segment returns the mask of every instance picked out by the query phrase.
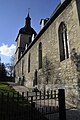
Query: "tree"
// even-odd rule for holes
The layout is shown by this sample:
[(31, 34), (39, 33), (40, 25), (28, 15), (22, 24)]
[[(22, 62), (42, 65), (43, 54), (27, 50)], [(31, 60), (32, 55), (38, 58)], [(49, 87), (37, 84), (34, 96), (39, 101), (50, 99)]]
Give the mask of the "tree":
[(11, 77), (13, 76), (13, 65), (11, 63), (7, 63), (6, 65), (7, 75)]
[(6, 69), (4, 63), (0, 63), (0, 78), (2, 78), (6, 77)]
[(50, 58), (46, 55), (43, 59), (42, 67), (43, 68), (39, 70), (38, 73), (37, 80), (38, 78), (38, 89), (42, 90), (47, 89), (45, 90), (53, 89), (53, 87), (57, 87), (57, 88), (64, 83), (63, 82), (61, 79), (60, 63), (58, 61), (57, 63), (55, 59), (53, 63)]
[(15, 59), (14, 54), (11, 58), (11, 63), (7, 63), (6, 66), (7, 74), (8, 76), (13, 77), (14, 75), (14, 57)]
[(45, 79), (45, 83), (47, 84), (52, 81), (51, 79), (53, 78), (51, 77), (54, 73), (54, 67), (52, 63), (46, 55), (43, 60), (43, 63), (42, 72)]
[(12, 55), (11, 58), (11, 63), (14, 67), (15, 55)]
[(54, 73), (55, 67), (52, 62), (51, 62), (47, 56), (47, 54), (43, 59), (42, 69), (40, 71), (39, 69), (38, 76), (38, 83), (41, 84), (47, 85), (48, 84), (53, 84)]

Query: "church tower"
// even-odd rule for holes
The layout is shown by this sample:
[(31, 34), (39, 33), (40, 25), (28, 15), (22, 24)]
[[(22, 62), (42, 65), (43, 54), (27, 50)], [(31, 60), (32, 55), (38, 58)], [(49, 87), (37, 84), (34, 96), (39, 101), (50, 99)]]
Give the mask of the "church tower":
[(15, 55), (16, 53), (15, 59), (16, 57), (15, 62), (16, 63), (24, 52), (32, 41), (32, 37), (34, 34), (34, 38), (36, 36), (36, 32), (35, 31), (31, 26), (31, 19), (29, 15), (29, 12), (27, 16), (25, 19), (25, 26), (20, 29), (18, 35), (16, 39), (16, 51)]

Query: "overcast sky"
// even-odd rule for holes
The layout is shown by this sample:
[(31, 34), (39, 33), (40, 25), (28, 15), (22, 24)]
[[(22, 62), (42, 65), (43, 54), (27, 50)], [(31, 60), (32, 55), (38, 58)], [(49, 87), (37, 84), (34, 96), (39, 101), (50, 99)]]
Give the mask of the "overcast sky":
[(24, 26), (25, 22), (25, 19), (28, 13), (28, 8), (30, 8), (30, 13), (31, 21), (31, 25), (35, 30), (38, 33), (40, 30), (40, 20), (41, 18), (45, 18), (50, 17), (53, 12), (57, 6), (60, 2), (60, 0), (0, 0), (0, 54), (2, 62), (6, 63), (9, 62), (10, 62), (10, 58), (15, 51), (16, 46), (15, 48), (16, 43), (15, 40), (17, 36), (19, 29)]

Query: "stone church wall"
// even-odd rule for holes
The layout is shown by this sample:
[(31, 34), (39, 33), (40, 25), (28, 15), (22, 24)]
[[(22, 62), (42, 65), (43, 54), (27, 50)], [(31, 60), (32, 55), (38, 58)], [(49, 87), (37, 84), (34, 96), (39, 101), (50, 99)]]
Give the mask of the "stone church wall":
[[(45, 90), (54, 89), (65, 88), (68, 94), (70, 92), (73, 97), (74, 97), (74, 92), (76, 92), (76, 97), (79, 97), (79, 92), (77, 89), (79, 88), (79, 74), (79, 70), (76, 69), (79, 67), (79, 61), (77, 66), (75, 60), (71, 58), (72, 54), (72, 52), (74, 49), (78, 57), (77, 57), (79, 60), (80, 50), (80, 30), (79, 19), (77, 11), (76, 2), (77, 1), (73, 0), (65, 9), (54, 21), (40, 37), (36, 42), (28, 51), (18, 63), (16, 68), (16, 76), (20, 75), (22, 80), (22, 60), (24, 60), (24, 76), (25, 80), (24, 82), (25, 86), (31, 89), (32, 87), (33, 89), (33, 82), (34, 78), (35, 70), (37, 70), (37, 81), (38, 83), (36, 87), (38, 87), (39, 90), (42, 90), (47, 89)], [(60, 62), (59, 43), (59, 39), (58, 32), (59, 26), (61, 22), (64, 22), (67, 27), (69, 48), (69, 58), (61, 62)], [(39, 69), (38, 66), (38, 49), (40, 41), (42, 44), (42, 69)], [(28, 62), (29, 52), (30, 54), (30, 71), (28, 74)], [(48, 85), (47, 83), (46, 79), (47, 81), (48, 79)], [(72, 90), (73, 91), (68, 91), (72, 89)], [(19, 68), (20, 71), (17, 70)], [(77, 86), (78, 86), (78, 87), (74, 87)]]
[[(34, 73), (36, 69), (37, 69), (39, 77), (40, 79), (40, 76), (44, 84), (44, 82), (43, 78), (46, 76), (42, 77), (42, 73), (43, 75), (41, 68), (39, 71), (38, 66), (38, 47), (40, 42), (42, 42), (42, 49), (43, 63), (43, 67), (45, 63), (45, 59), (50, 62), (53, 75), (52, 75), (51, 79), (52, 79), (50, 83), (53, 82), (53, 83), (57, 82), (56, 79), (60, 79), (59, 82), (64, 83), (71, 83), (72, 85), (72, 81), (75, 82), (76, 82), (77, 75), (76, 70), (76, 66), (74, 64), (71, 60), (70, 58), (65, 60), (61, 62), (60, 63), (59, 50), (59, 45), (58, 30), (59, 26), (62, 21), (66, 24), (68, 33), (69, 49), (69, 57), (71, 56), (71, 52), (73, 48), (74, 48), (78, 49), (79, 47), (78, 37), (79, 35), (77, 32), (79, 28), (78, 19), (76, 5), (75, 1), (67, 7), (57, 18), (48, 28), (35, 44), (34, 44), (24, 57), (24, 59), (27, 58), (27, 60), (25, 62), (25, 66), (27, 66), (26, 68), (28, 68), (27, 63), (28, 63), (28, 54), (31, 53), (31, 63), (30, 73), (28, 73), (27, 69), (25, 70), (26, 72), (25, 78), (30, 81), (30, 80), (34, 79)], [(38, 82), (40, 81), (41, 83), (41, 80), (38, 80)], [(75, 69), (73, 69), (74, 67)], [(74, 73), (74, 77), (73, 75)]]

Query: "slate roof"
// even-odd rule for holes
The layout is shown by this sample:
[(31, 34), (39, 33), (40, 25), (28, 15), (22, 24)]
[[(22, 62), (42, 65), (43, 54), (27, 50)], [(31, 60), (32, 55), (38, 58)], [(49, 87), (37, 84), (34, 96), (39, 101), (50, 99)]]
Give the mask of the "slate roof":
[(36, 34), (35, 30), (31, 27), (28, 28), (25, 26), (19, 30), (19, 34), (23, 34), (32, 35), (32, 34), (36, 35)]

